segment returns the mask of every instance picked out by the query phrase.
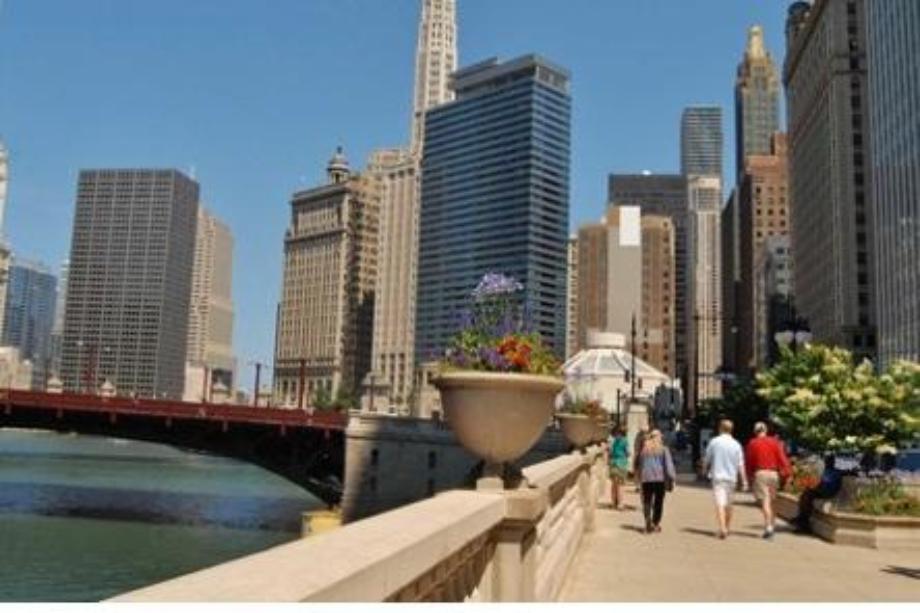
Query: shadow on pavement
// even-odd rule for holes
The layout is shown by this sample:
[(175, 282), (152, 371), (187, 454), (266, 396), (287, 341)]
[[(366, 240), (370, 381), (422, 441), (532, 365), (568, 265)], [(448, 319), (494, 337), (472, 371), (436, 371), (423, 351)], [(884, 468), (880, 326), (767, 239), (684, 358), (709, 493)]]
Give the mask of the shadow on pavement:
[(899, 575), (920, 581), (920, 568), (910, 568), (898, 566), (890, 566), (881, 570), (884, 572), (890, 574)]
[[(716, 532), (713, 530), (707, 530), (689, 527), (684, 527), (681, 531), (700, 536), (705, 536), (709, 538), (716, 539)], [(748, 532), (732, 531), (729, 536), (729, 540), (734, 537), (743, 537), (752, 539), (761, 540), (761, 536), (758, 534), (753, 534)]]

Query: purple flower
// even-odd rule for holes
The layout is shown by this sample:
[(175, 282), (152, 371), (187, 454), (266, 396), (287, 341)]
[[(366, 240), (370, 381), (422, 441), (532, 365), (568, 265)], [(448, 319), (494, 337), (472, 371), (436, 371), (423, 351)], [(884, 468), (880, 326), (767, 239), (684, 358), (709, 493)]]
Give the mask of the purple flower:
[(503, 372), (511, 370), (511, 365), (499, 351), (492, 347), (483, 347), (479, 349), (479, 358), (487, 368), (493, 371)]
[(477, 301), (481, 301), (490, 297), (514, 293), (522, 290), (523, 286), (513, 278), (499, 273), (487, 273), (482, 278), (477, 286), (472, 293), (473, 298)]

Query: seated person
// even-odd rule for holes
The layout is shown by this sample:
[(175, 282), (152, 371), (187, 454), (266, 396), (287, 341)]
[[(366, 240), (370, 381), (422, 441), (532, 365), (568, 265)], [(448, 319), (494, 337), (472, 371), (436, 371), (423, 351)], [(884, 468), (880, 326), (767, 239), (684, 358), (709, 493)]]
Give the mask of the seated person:
[(799, 511), (797, 517), (791, 521), (799, 532), (810, 532), (810, 518), (814, 509), (814, 503), (816, 499), (826, 499), (835, 497), (839, 492), (842, 486), (843, 472), (836, 467), (836, 457), (832, 454), (827, 454), (824, 459), (824, 468), (820, 481), (816, 487), (805, 490), (801, 495), (799, 501)]

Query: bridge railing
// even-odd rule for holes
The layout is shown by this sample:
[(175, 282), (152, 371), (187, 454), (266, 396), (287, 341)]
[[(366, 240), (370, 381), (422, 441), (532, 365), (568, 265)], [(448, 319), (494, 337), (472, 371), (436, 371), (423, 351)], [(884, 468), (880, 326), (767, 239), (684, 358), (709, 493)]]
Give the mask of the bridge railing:
[(595, 509), (606, 484), (606, 465), (602, 448), (594, 447), (583, 453), (572, 453), (526, 468), (524, 473), (529, 486), (514, 491), (455, 490), (341, 528), (119, 596), (115, 601), (142, 602), (213, 601), (335, 602), (430, 601), (551, 601), (557, 597), (583, 538), (593, 530)]
[(315, 427), (343, 430), (347, 422), (347, 415), (331, 412), (319, 412), (311, 413), (301, 410), (294, 410), (226, 404), (194, 403), (160, 399), (119, 397), (106, 397), (86, 394), (66, 393), (60, 394), (20, 390), (0, 390), (0, 403), (9, 411), (17, 407), (58, 411), (69, 411), (93, 413), (118, 413), (128, 415), (141, 415), (181, 419), (204, 419), (216, 421), (241, 422), (297, 427)]

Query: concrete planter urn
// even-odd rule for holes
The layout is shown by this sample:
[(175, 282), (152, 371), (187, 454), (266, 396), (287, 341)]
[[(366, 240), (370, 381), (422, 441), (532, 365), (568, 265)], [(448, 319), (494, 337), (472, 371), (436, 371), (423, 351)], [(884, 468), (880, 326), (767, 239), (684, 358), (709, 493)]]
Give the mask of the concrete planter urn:
[(555, 416), (559, 419), (562, 431), (568, 441), (577, 449), (583, 450), (597, 439), (597, 433), (598, 427), (596, 421), (585, 415), (566, 413), (559, 413)]
[(471, 453), (485, 462), (484, 476), (496, 476), (501, 474), (502, 464), (516, 460), (525, 454), (540, 438), (553, 416), (555, 397), (562, 390), (564, 383), (560, 378), (537, 375), (472, 371), (454, 371), (441, 374), (431, 382), (440, 390), (444, 415), (461, 445)]

